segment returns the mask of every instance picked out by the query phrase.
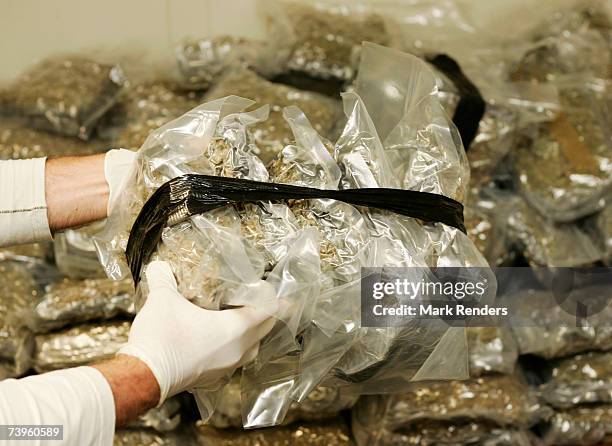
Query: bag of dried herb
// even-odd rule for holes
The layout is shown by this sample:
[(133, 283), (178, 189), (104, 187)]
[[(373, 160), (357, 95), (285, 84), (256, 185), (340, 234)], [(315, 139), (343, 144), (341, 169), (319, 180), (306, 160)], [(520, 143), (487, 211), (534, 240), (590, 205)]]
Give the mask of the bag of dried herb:
[(31, 126), (38, 129), (51, 131), (70, 136), (77, 136), (82, 139), (89, 139), (98, 121), (116, 102), (125, 83), (123, 73), (118, 66), (102, 64), (80, 56), (58, 57), (46, 59), (28, 70), (16, 81), (10, 90), (10, 95), (7, 99), (4, 113), (17, 115), (26, 118)]
[(601, 444), (605, 444), (612, 434), (612, 405), (589, 405), (591, 406), (578, 407), (556, 412), (551, 418), (544, 428), (544, 443), (548, 445), (563, 446), (567, 445), (578, 446), (584, 446)]
[(263, 48), (263, 42), (251, 40), (244, 38), (222, 35), (185, 42), (176, 49), (176, 57), (181, 74), (183, 78), (182, 87), (192, 90), (206, 90), (212, 86), (223, 72), (231, 65), (242, 65), (249, 68), (257, 69), (258, 62)]
[(553, 121), (537, 126), (523, 133), (523, 137), (513, 154), (516, 177), (521, 192), (530, 204), (553, 221), (568, 222), (590, 214), (601, 208), (604, 202), (602, 199), (612, 190), (612, 148), (609, 124), (611, 117), (612, 92), (609, 81), (593, 79), (571, 79), (558, 84), (560, 89), (561, 112)]
[(283, 148), (293, 140), (293, 134), (282, 114), (283, 108), (292, 105), (297, 106), (307, 117), (318, 134), (324, 137), (331, 137), (332, 131), (340, 118), (340, 105), (338, 101), (313, 92), (306, 91), (268, 81), (247, 68), (235, 68), (225, 73), (205, 96), (206, 100), (212, 100), (231, 95), (240, 96), (254, 100), (257, 105), (269, 104), (270, 112), (268, 119), (254, 125), (250, 129), (253, 133), (255, 144), (255, 154), (267, 165)]
[(97, 133), (105, 139), (112, 141), (115, 146), (130, 149), (137, 149), (144, 143), (149, 133), (185, 113), (199, 104), (199, 94), (180, 90), (174, 82), (160, 80), (132, 85), (128, 87), (118, 103), (105, 115), (98, 126)]
[(354, 78), (362, 42), (366, 41), (397, 48), (396, 35), (389, 19), (375, 12), (363, 3), (351, 3), (336, 1), (307, 4), (293, 0), (262, 0), (262, 8), (268, 27), (268, 39), (276, 44), (269, 49), (278, 57), (278, 62), (272, 65), (272, 69), (280, 68), (290, 72), (300, 72), (315, 78), (336, 79), (347, 82)]
[(373, 444), (378, 445), (401, 444), (420, 432), (430, 439), (430, 444), (461, 444), (459, 438), (449, 436), (448, 429), (457, 428), (457, 435), (465, 436), (464, 441), (475, 438), (477, 442), (499, 435), (503, 438), (507, 434), (527, 429), (550, 415), (550, 409), (538, 402), (537, 394), (529, 388), (519, 375), (493, 375), (464, 381), (413, 382), (411, 391), (386, 396), (376, 395), (361, 397), (352, 412), (353, 430), (360, 445)]
[(109, 149), (107, 143), (97, 140), (84, 141), (74, 138), (66, 137), (60, 135), (32, 129), (19, 120), (2, 118), (0, 121), (0, 159), (22, 159), (51, 156), (88, 155), (102, 152)]

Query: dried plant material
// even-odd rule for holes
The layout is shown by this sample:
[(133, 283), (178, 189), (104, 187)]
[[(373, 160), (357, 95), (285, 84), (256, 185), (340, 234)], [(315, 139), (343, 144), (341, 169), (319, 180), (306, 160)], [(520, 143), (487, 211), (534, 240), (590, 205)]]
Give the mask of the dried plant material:
[(148, 410), (145, 414), (141, 415), (138, 419), (128, 424), (128, 427), (132, 429), (153, 429), (158, 432), (167, 432), (175, 430), (179, 425), (181, 421), (181, 412), (180, 414), (181, 405), (178, 397), (174, 397), (166, 400), (161, 406)]
[(513, 372), (518, 355), (518, 348), (512, 334), (510, 329), (503, 327), (470, 327), (467, 329), (470, 369), (470, 376), (478, 376), (491, 373), (502, 373), (509, 374)]
[(487, 446), (532, 446), (533, 435), (529, 431), (510, 428), (501, 428), (493, 423), (483, 421), (471, 422), (467, 421), (463, 422), (459, 421), (455, 422), (430, 420), (418, 421), (394, 430), (388, 429), (373, 412), (364, 413), (364, 409), (375, 409), (371, 407), (367, 408), (361, 407), (359, 411), (353, 411), (352, 429), (357, 443), (361, 445), (376, 446), (437, 446), (441, 445), (446, 446), (482, 445)]
[(481, 187), (490, 182), (500, 163), (509, 152), (515, 143), (518, 124), (518, 116), (516, 112), (505, 106), (489, 103), (486, 107), (485, 113), (479, 124), (478, 131), (468, 150), (466, 151), (470, 166), (470, 187)]
[(554, 366), (551, 380), (542, 386), (541, 391), (544, 398), (547, 403), (559, 408), (568, 408), (579, 404), (592, 403), (612, 403), (612, 353), (603, 353), (592, 352), (560, 360)]
[(531, 266), (536, 267), (567, 267), (590, 266), (602, 259), (602, 253), (587, 234), (574, 223), (555, 223), (548, 220), (541, 215), (534, 209), (530, 208), (524, 200), (515, 200), (515, 204), (508, 220), (508, 231), (510, 237), (516, 242)]
[(2, 294), (0, 301), (0, 359), (7, 361), (15, 370), (17, 374), (23, 373), (27, 368), (31, 353), (31, 346), (32, 336), (30, 332), (22, 327), (19, 315), (32, 307), (38, 298), (39, 292), (37, 285), (29, 269), (23, 264), (16, 262), (0, 262), (0, 287)]
[(362, 398), (355, 406), (374, 404), (378, 407), (386, 407), (378, 415), (380, 421), (388, 429), (396, 431), (419, 422), (436, 420), (441, 421), (468, 421), (489, 422), (499, 426), (510, 426), (526, 428), (534, 424), (548, 414), (548, 409), (540, 404), (535, 393), (517, 376), (494, 375), (463, 381), (438, 381), (413, 383), (411, 391), (396, 395), (384, 396), (370, 396)]
[(36, 304), (28, 315), (26, 321), (30, 329), (37, 333), (48, 332), (72, 324), (79, 324), (96, 319), (111, 319), (118, 316), (130, 316), (135, 314), (133, 299), (134, 290), (132, 281), (126, 280), (118, 282), (107, 279), (99, 279), (75, 280), (66, 279), (62, 281), (48, 286), (43, 296)]
[(127, 342), (130, 326), (130, 322), (111, 322), (107, 323), (84, 325), (71, 328), (59, 332), (39, 335), (35, 337), (34, 369), (40, 373), (48, 371), (90, 364), (110, 358)]
[(11, 260), (25, 262), (45, 262), (51, 251), (51, 247), (49, 243), (32, 243), (30, 244), (16, 245), (8, 247), (0, 248), (0, 261), (4, 261)]
[(357, 5), (325, 5), (321, 3), (314, 5), (308, 5), (292, 1), (282, 1), (280, 2), (270, 2), (266, 12), (270, 26), (270, 39), (277, 44), (271, 49), (283, 55), (286, 70), (306, 73), (314, 78), (350, 80), (354, 77), (362, 42), (366, 41), (393, 47), (394, 39), (389, 20), (381, 15), (365, 10)]
[(141, 146), (151, 132), (195, 107), (200, 103), (198, 94), (182, 91), (174, 84), (168, 81), (157, 81), (130, 86), (119, 102), (102, 121), (98, 133), (108, 139), (112, 140), (117, 147), (136, 150)]
[[(513, 329), (519, 348), (520, 354), (531, 354), (546, 358), (553, 358), (562, 357), (586, 351), (597, 350), (604, 351), (612, 349), (612, 328), (610, 322), (612, 315), (612, 306), (608, 305), (609, 301), (609, 289), (604, 286), (592, 286), (575, 290), (567, 301), (572, 302), (577, 299), (593, 311), (596, 307), (602, 310), (582, 320), (580, 324), (576, 324), (576, 315), (559, 303), (550, 291), (536, 290), (525, 290), (526, 296), (517, 296), (516, 301), (521, 303), (514, 313), (519, 323), (513, 324)], [(604, 308), (599, 305), (606, 304)]]
[(284, 146), (292, 142), (294, 138), (293, 133), (283, 117), (283, 108), (292, 105), (299, 107), (309, 120), (317, 133), (325, 137), (329, 137), (340, 116), (340, 107), (338, 102), (317, 93), (300, 90), (285, 85), (269, 82), (252, 71), (242, 68), (236, 68), (223, 75), (218, 82), (206, 95), (207, 100), (216, 99), (230, 95), (236, 95), (254, 100), (258, 106), (268, 104), (270, 108), (270, 115), (267, 119), (250, 127), (254, 137), (255, 147), (255, 153), (266, 165), (282, 150)]
[(192, 443), (175, 435), (158, 433), (154, 431), (145, 429), (123, 429), (115, 431), (113, 446), (196, 446), (195, 442)]
[(612, 265), (612, 205), (607, 205), (595, 218), (595, 237), (599, 242), (604, 255), (603, 261), (608, 266)]
[(350, 446), (354, 445), (346, 425), (340, 418), (326, 422), (316, 423), (299, 423), (287, 426), (256, 430), (220, 430), (200, 423), (196, 426), (199, 445), (232, 446), (250, 446), (254, 445), (263, 446)]
[(194, 90), (205, 90), (211, 87), (222, 73), (231, 65), (242, 65), (253, 68), (257, 65), (257, 61), (263, 48), (263, 43), (258, 41), (226, 35), (221, 35), (187, 42), (177, 48), (176, 55), (180, 71), (183, 77), (183, 87)]
[(125, 81), (121, 69), (117, 66), (101, 64), (80, 56), (49, 58), (34, 66), (18, 79), (11, 89), (5, 112), (25, 117), (32, 127), (71, 136), (77, 136), (83, 139), (88, 139), (99, 119), (117, 100)]
[(603, 444), (607, 444), (612, 437), (612, 405), (602, 405), (600, 406), (591, 406), (579, 407), (560, 412), (555, 413), (548, 424), (548, 428), (544, 434), (544, 440), (545, 444), (559, 446), (570, 445), (575, 446)]
[(586, 82), (582, 85), (564, 86), (561, 90), (561, 100), (563, 112), (552, 122), (536, 126), (535, 133), (519, 144), (514, 155), (514, 165), (522, 193), (532, 206), (553, 220), (563, 222), (572, 221), (598, 210), (602, 205), (602, 199), (612, 188), (612, 150), (608, 125), (610, 115), (607, 107), (611, 102), (609, 88), (605, 83)]
[[(289, 409), (283, 421), (284, 426), (295, 422), (314, 421), (330, 419), (337, 417), (340, 411), (351, 408), (357, 400), (357, 395), (342, 390), (342, 388), (316, 387), (306, 398), (302, 403), (294, 402)], [(223, 388), (214, 413), (207, 423), (216, 428), (224, 429), (229, 428), (242, 428), (241, 399), (240, 375), (236, 374), (228, 384)]]
[(0, 159), (23, 159), (43, 157), (54, 157), (74, 155), (88, 155), (102, 152), (108, 149), (108, 145), (100, 141), (93, 140), (85, 142), (75, 138), (71, 138), (42, 131), (35, 130), (28, 127), (18, 120), (3, 119), (0, 119)]

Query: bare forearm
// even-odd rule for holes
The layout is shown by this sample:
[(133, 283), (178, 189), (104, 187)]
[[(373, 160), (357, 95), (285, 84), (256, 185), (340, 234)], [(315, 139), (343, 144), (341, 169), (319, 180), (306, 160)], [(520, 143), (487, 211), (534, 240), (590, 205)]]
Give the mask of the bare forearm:
[(133, 420), (158, 404), (160, 397), (160, 388), (152, 372), (140, 359), (127, 355), (117, 355), (114, 359), (92, 366), (100, 371), (109, 383), (114, 397), (116, 418), (116, 426), (122, 426)]
[(47, 160), (45, 170), (45, 194), (47, 205), (47, 212), (50, 230), (55, 231), (85, 224), (106, 217), (109, 189), (104, 173), (104, 154), (79, 157), (66, 157)]

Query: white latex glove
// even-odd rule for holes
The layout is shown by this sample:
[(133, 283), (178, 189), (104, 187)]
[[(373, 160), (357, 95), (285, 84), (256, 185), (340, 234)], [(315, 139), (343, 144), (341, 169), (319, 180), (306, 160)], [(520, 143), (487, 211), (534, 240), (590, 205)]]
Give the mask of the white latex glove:
[(168, 263), (154, 260), (145, 270), (150, 291), (147, 300), (132, 324), (127, 345), (120, 349), (119, 353), (135, 356), (144, 362), (151, 370), (160, 385), (160, 404), (167, 398), (182, 391), (196, 388), (213, 388), (219, 380), (256, 356), (260, 341), (273, 327), (275, 318), (249, 307), (218, 311), (207, 310), (196, 306), (179, 294), (174, 276)]
[(136, 152), (124, 149), (114, 149), (107, 152), (105, 156), (104, 169), (105, 178), (109, 187), (109, 196), (107, 208), (107, 215), (110, 215), (110, 211), (125, 187), (123, 185), (136, 158)]

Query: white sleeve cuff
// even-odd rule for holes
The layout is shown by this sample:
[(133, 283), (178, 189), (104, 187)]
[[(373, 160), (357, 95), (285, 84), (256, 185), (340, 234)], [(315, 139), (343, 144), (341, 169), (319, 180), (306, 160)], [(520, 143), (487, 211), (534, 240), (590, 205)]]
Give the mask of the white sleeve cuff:
[(49, 226), (45, 193), (45, 170), (46, 158), (37, 158), (35, 159), (0, 161), (0, 229), (0, 247), (47, 240), (51, 240), (51, 234)]

